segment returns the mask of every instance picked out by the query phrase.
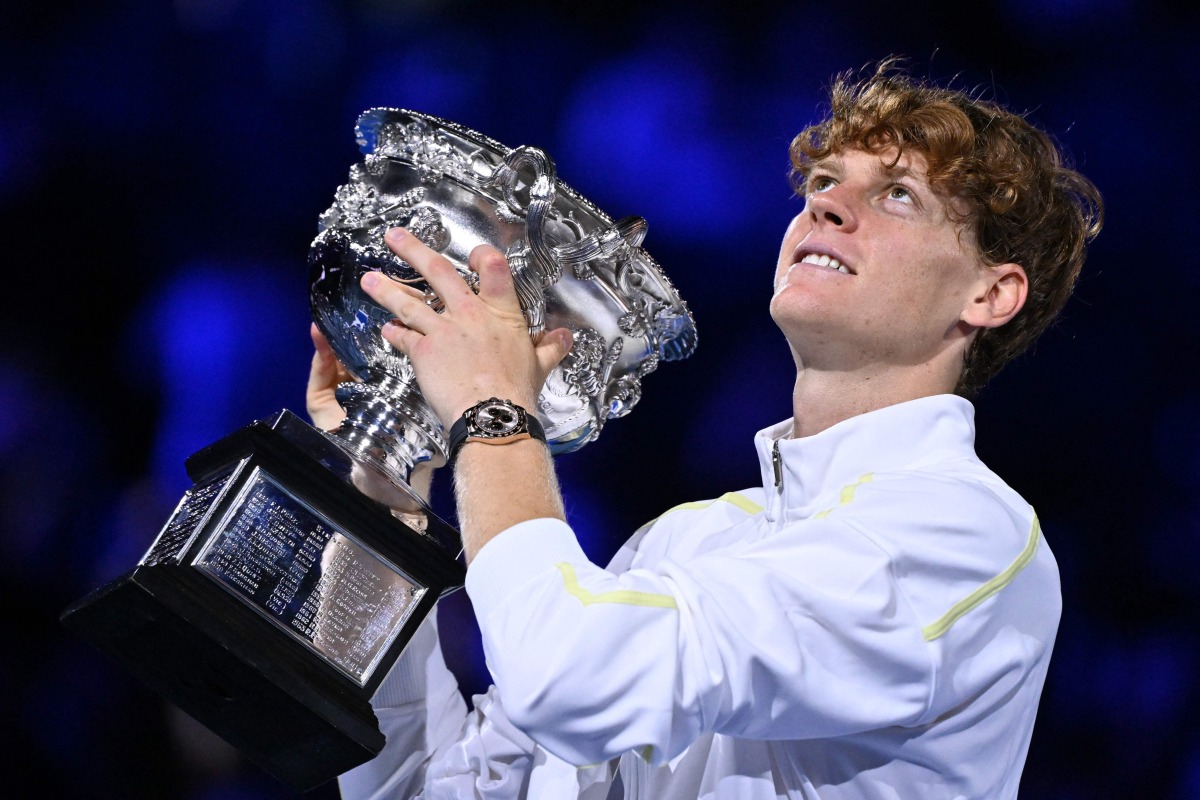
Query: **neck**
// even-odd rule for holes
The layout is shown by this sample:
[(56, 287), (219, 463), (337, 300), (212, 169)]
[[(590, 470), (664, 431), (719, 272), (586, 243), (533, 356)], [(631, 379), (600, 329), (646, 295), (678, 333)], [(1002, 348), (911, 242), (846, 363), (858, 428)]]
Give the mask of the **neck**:
[(849, 370), (828, 371), (804, 367), (797, 357), (798, 372), (793, 394), (793, 437), (811, 436), (849, 418), (882, 408), (922, 397), (953, 392), (958, 373), (948, 374), (933, 363), (900, 367), (875, 365)]

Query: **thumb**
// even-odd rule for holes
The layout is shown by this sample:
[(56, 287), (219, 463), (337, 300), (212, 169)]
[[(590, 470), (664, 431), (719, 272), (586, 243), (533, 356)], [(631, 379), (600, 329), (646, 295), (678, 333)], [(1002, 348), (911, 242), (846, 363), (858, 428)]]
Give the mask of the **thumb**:
[(572, 332), (566, 328), (558, 328), (545, 333), (535, 350), (537, 359), (543, 373), (548, 374), (566, 355), (571, 349), (573, 342)]
[(336, 378), (338, 363), (331, 347), (314, 322), (310, 329), (310, 335), (314, 346), (314, 350), (309, 379), (309, 391), (322, 388)]
[(353, 380), (351, 376), (338, 359), (331, 346), (314, 322), (310, 328), (310, 334), (314, 347), (307, 390), (310, 397), (313, 393), (329, 389), (338, 383)]

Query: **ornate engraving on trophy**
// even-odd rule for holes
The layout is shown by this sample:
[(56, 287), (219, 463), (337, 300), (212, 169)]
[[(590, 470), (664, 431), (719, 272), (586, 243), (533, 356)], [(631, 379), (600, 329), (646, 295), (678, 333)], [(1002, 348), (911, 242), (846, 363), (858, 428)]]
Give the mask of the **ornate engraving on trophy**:
[(635, 373), (637, 377), (641, 378), (657, 369), (659, 361), (659, 357), (656, 353), (650, 352), (638, 365)]
[(442, 252), (450, 243), (450, 234), (437, 210), (429, 207), (416, 207), (413, 211), (405, 224), (409, 232), (435, 251)]
[(412, 578), (360, 544), (305, 503), (285, 493), (267, 473), (257, 469), (219, 526), (221, 532), (209, 541), (194, 563), (197, 567), (293, 637), (301, 641), (360, 684), (365, 684), (377, 663), (426, 589)]
[(561, 365), (562, 374), (565, 381), (576, 393), (585, 398), (594, 396), (600, 393), (607, 379), (607, 373), (618, 359), (623, 348), (623, 340), (619, 338), (607, 347), (603, 336), (593, 329), (585, 327), (573, 330), (573, 341), (572, 348), (564, 358)]
[(509, 224), (520, 224), (523, 220), (523, 216), (509, 209), (508, 206), (502, 204), (495, 207), (495, 215), (503, 222)]
[(634, 376), (624, 376), (611, 386), (606, 398), (607, 408), (606, 412), (608, 419), (615, 419), (624, 416), (630, 412), (640, 399), (642, 391), (640, 381)]
[(204, 483), (194, 486), (186, 491), (180, 502), (149, 550), (139, 563), (145, 565), (151, 565), (170, 560), (178, 560), (180, 555), (191, 542), (200, 526), (210, 513), (218, 495), (225, 489), (231, 472), (226, 472)]
[(627, 313), (621, 316), (618, 321), (618, 325), (622, 332), (627, 335), (633, 337), (637, 337), (643, 335), (647, 330), (647, 326), (644, 318), (642, 314), (635, 310)]
[[(368, 184), (353, 180), (355, 170), (351, 170), (351, 183), (339, 185), (335, 191), (335, 204), (321, 214), (319, 218), (320, 224), (328, 226), (343, 225), (360, 227), (379, 218), (381, 199), (378, 191)], [(403, 201), (395, 205), (402, 205)]]
[(411, 160), (423, 182), (432, 184), (440, 180), (447, 174), (462, 178), (469, 173), (473, 155), (460, 152), (443, 135), (434, 132), (424, 120), (418, 119), (406, 125), (394, 122), (382, 125), (378, 132), (378, 143), (375, 151), (377, 155)]

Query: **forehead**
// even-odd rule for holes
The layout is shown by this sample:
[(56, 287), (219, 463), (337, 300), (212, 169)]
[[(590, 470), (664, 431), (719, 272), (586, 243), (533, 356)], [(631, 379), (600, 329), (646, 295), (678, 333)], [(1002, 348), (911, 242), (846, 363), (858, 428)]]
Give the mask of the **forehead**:
[(908, 147), (897, 157), (897, 149), (893, 146), (876, 151), (870, 151), (854, 148), (849, 148), (837, 151), (813, 163), (812, 167), (841, 172), (857, 171), (865, 171), (874, 176), (886, 178), (909, 177), (928, 184), (928, 162), (923, 154)]

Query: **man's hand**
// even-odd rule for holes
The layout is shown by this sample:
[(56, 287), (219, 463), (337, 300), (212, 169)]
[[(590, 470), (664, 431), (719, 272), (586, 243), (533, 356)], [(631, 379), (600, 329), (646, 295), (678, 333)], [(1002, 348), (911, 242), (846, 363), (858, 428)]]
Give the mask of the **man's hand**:
[(340, 383), (352, 381), (352, 377), (336, 357), (327, 341), (314, 322), (309, 330), (315, 349), (309, 376), (306, 394), (307, 411), (314, 426), (322, 430), (329, 431), (337, 428), (345, 416), (345, 412), (338, 403), (335, 396), (336, 386)]
[(532, 412), (548, 374), (570, 349), (571, 337), (567, 329), (548, 330), (538, 345), (532, 344), (505, 256), (492, 246), (480, 245), (471, 253), (467, 265), (479, 275), (479, 293), (475, 294), (449, 261), (400, 228), (392, 228), (387, 235), (388, 246), (423, 276), (445, 306), (441, 313), (435, 312), (416, 289), (392, 280), (375, 271), (362, 277), (362, 287), (374, 300), (397, 317), (382, 330), (383, 338), (410, 358), (422, 393), (447, 428), (468, 408), (492, 396), (510, 400)]
[[(517, 403), (532, 413), (548, 374), (570, 349), (571, 335), (565, 328), (546, 332), (538, 345), (532, 344), (505, 257), (493, 247), (481, 245), (470, 254), (468, 266), (479, 275), (479, 294), (474, 293), (450, 262), (401, 229), (392, 229), (386, 237), (390, 248), (421, 274), (445, 305), (443, 313), (436, 313), (416, 290), (374, 271), (362, 277), (362, 288), (397, 319), (383, 327), (383, 337), (411, 359), (421, 391), (447, 428), (476, 402), (495, 396)], [(464, 548), (468, 564), (489, 540), (511, 526), (533, 518), (565, 518), (548, 448), (538, 440), (526, 439), (498, 446), (471, 444), (463, 446), (455, 465), (455, 490)]]

